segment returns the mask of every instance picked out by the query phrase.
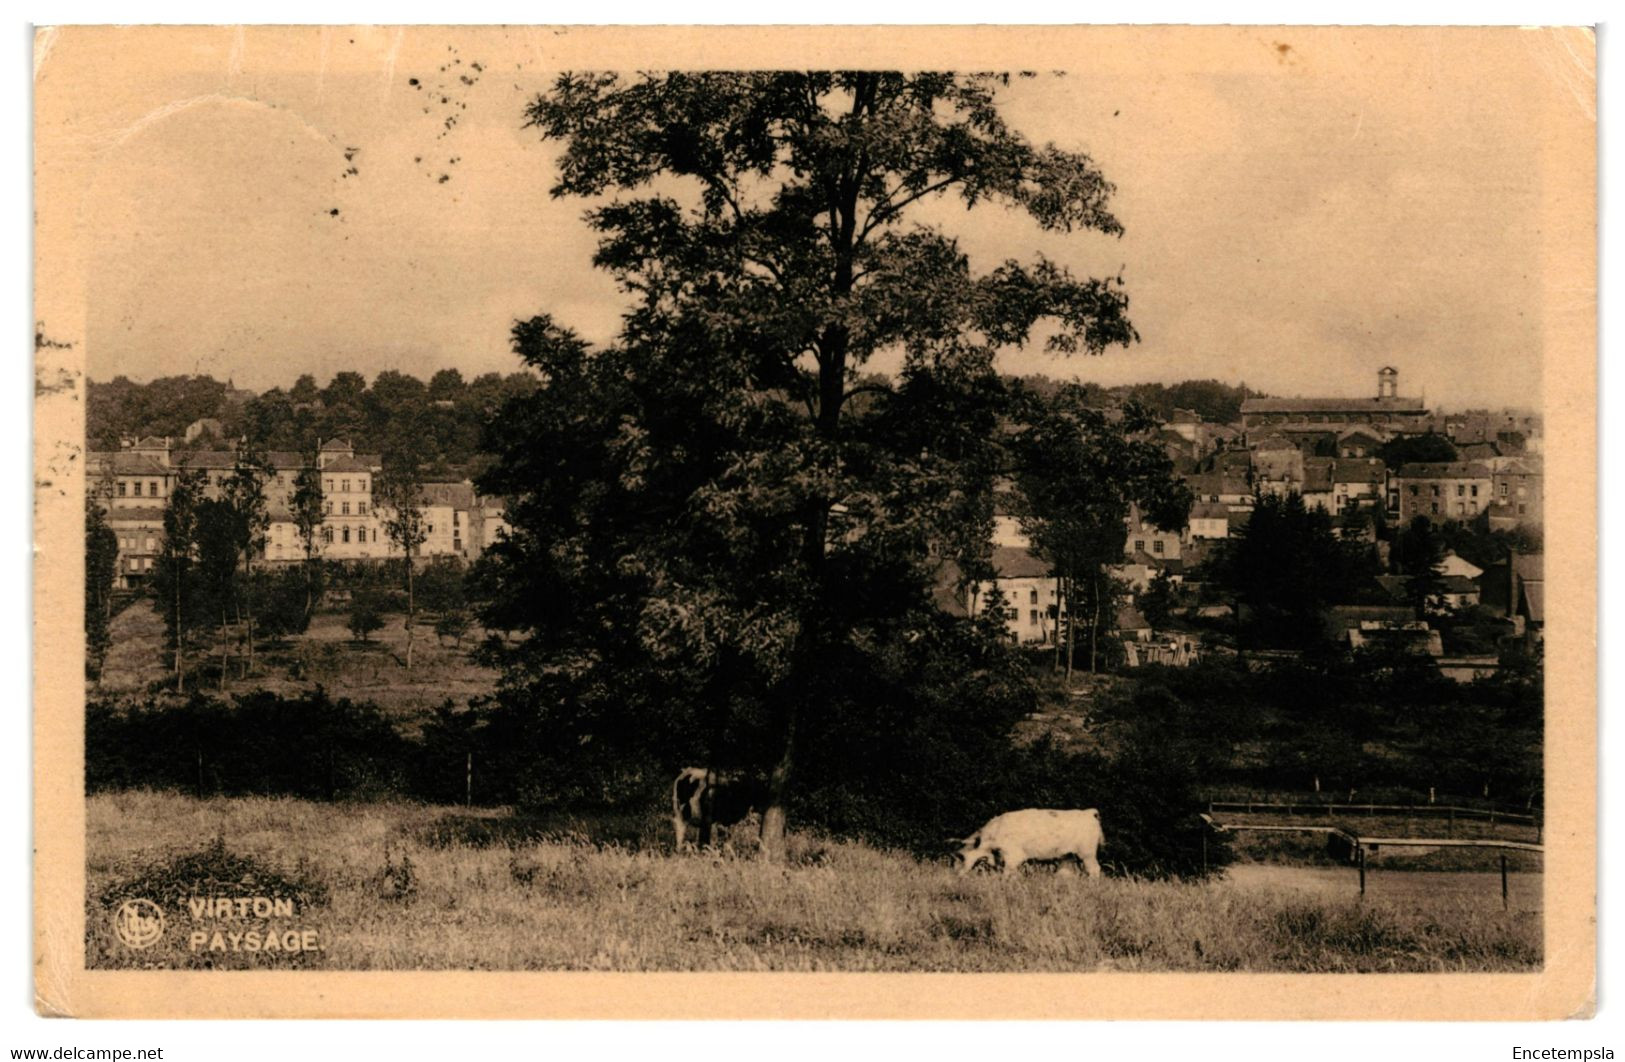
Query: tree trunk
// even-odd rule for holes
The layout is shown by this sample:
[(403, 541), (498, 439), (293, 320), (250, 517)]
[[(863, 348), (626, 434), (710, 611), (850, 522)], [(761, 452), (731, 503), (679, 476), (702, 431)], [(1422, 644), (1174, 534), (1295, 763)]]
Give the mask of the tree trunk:
[(768, 805), (763, 814), (760, 838), (763, 857), (772, 862), (782, 861), (785, 855), (787, 815), (786, 810), (794, 762), (798, 707), (793, 701), (787, 708), (784, 750), (769, 779)]
[(411, 670), (413, 665), (413, 654), (414, 634), (413, 625), (415, 604), (412, 556), (409, 549), (406, 554), (408, 603), (408, 610), (405, 623), (407, 639), (405, 665), (407, 670)]
[(175, 570), (176, 589), (175, 594), (175, 630), (174, 665), (177, 693), (184, 693), (183, 643), (182, 611), (181, 606), (183, 578), (178, 564)]
[(1059, 673), (1061, 669), (1061, 633), (1064, 613), (1063, 606), (1066, 602), (1061, 576), (1057, 573), (1055, 580), (1056, 608), (1056, 615), (1053, 629), (1054, 649), (1052, 668), (1052, 673)]
[(1101, 590), (1099, 574), (1095, 573), (1092, 577), (1091, 583), (1093, 591), (1093, 613), (1090, 631), (1090, 666), (1091, 674), (1097, 674), (1098, 659), (1098, 631), (1100, 623), (1101, 607)]
[(229, 615), (226, 609), (223, 605), (222, 610), (221, 639), (221, 666), (219, 687), (223, 692), (227, 687), (227, 679), (229, 655)]
[(253, 673), (254, 667), (254, 641), (251, 562), (250, 554), (245, 551), (244, 559), (245, 563), (244, 572), (244, 600), (246, 620), (247, 651), (246, 655), (245, 678)]
[[(821, 500), (812, 503), (808, 515), (802, 562), (814, 595), (808, 611), (804, 613), (791, 666), (791, 679), (785, 685), (783, 752), (770, 777), (768, 805), (763, 814), (761, 841), (763, 856), (771, 861), (782, 857), (785, 849), (786, 811), (793, 775), (796, 738), (802, 710), (821, 641), (815, 626), (822, 597), (829, 503)], [(831, 288), (837, 300), (852, 293), (855, 277), (855, 253), (858, 218), (857, 203), (867, 162), (861, 154), (849, 171), (845, 166), (838, 178), (827, 180), (823, 189), (830, 217), (834, 271)], [(849, 327), (837, 320), (824, 326), (817, 341), (818, 406), (814, 429), (834, 450), (840, 433), (840, 415), (846, 392), (846, 368), (851, 336)], [(875, 75), (858, 74), (851, 111), (855, 119), (874, 105)]]

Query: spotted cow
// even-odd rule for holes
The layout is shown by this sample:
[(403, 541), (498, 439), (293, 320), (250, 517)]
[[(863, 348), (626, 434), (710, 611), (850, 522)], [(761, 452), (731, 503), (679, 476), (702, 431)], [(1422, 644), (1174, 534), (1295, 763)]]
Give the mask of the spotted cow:
[(753, 812), (765, 811), (767, 803), (767, 786), (761, 780), (740, 772), (723, 772), (707, 768), (687, 767), (678, 774), (672, 788), (672, 807), (675, 847), (680, 851), (688, 842), (688, 827), (693, 826), (698, 834), (698, 845), (703, 848), (712, 844), (715, 828), (737, 825)]

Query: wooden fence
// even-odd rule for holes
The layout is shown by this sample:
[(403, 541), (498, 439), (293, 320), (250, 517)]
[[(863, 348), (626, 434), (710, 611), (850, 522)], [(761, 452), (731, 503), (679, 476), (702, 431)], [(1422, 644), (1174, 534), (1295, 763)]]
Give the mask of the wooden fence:
[[(1200, 816), (1214, 832), (1232, 832), (1236, 831), (1316, 833), (1339, 837), (1347, 844), (1358, 873), (1359, 894), (1362, 898), (1366, 895), (1367, 853), (1384, 847), (1467, 848), (1500, 849), (1499, 869), (1503, 910), (1508, 909), (1509, 898), (1507, 850), (1523, 851), (1544, 854), (1543, 844), (1492, 838), (1396, 837), (1358, 834), (1337, 826), (1253, 824), (1243, 823), (1219, 823), (1211, 813)], [(1203, 862), (1205, 871), (1207, 860), (1206, 835), (1203, 837)], [(1215, 803), (1213, 807), (1224, 807), (1223, 803)], [(1409, 810), (1402, 805), (1399, 810)], [(1476, 811), (1480, 809), (1456, 809)]]

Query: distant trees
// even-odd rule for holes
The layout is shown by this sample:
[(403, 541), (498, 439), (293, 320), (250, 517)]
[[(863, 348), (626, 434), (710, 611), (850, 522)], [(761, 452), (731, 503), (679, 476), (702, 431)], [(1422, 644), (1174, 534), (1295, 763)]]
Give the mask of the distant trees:
[(348, 628), (355, 639), (364, 642), (370, 640), (370, 635), (383, 627), (384, 623), (382, 603), (376, 591), (370, 588), (360, 588), (352, 591)]
[(1325, 610), (1334, 604), (1354, 601), (1364, 585), (1377, 573), (1376, 559), (1365, 543), (1340, 539), (1334, 529), (1331, 516), (1322, 510), (1306, 508), (1300, 495), (1295, 494), (1259, 497), (1248, 523), (1237, 537), (1227, 540), (1214, 562), (1216, 578), (1238, 604), (1238, 621), (1247, 614), (1243, 634), (1253, 644), (1276, 647), (1304, 647), (1322, 638)]
[(1423, 613), (1440, 611), (1443, 607), (1444, 581), (1442, 566), (1445, 555), (1444, 540), (1427, 517), (1418, 516), (1397, 535), (1392, 548), (1391, 559), (1393, 566), (1406, 577), (1406, 601)]
[(161, 377), (145, 384), (138, 384), (120, 375), (105, 383), (90, 382), (87, 391), (87, 443), (91, 449), (117, 450), (120, 438), (152, 436), (182, 438), (188, 425), (201, 418), (221, 419), (225, 437), (233, 437), (240, 432), (241, 423), (227, 383), (204, 376)]
[(308, 618), (314, 614), (315, 606), (322, 592), (321, 531), (325, 514), (323, 488), (318, 452), (313, 449), (306, 453), (304, 463), (296, 474), (290, 501), (291, 515), (305, 558), (302, 568), (305, 579), (305, 611)]
[[(168, 435), (179, 446), (187, 427), (195, 420), (211, 417), (222, 422), (221, 438), (235, 439), (246, 435), (266, 450), (308, 452), (327, 439), (348, 439), (361, 450), (408, 431), (419, 437), (421, 461), (428, 470), (447, 471), (466, 467), (477, 458), (483, 422), (510, 398), (532, 392), (540, 381), (531, 372), (487, 373), (468, 381), (455, 368), (437, 371), (427, 385), (409, 374), (389, 369), (378, 374), (370, 386), (363, 375), (349, 370), (338, 373), (324, 389), (309, 373), (299, 376), (291, 388), (274, 388), (248, 398), (209, 377), (173, 377), (139, 385), (124, 377), (88, 384), (87, 435), (93, 450), (117, 450), (121, 438)], [(206, 437), (198, 442), (208, 446), (216, 441)]]
[(403, 555), (405, 568), (405, 587), (407, 595), (405, 667), (409, 670), (413, 667), (415, 602), (415, 559), (418, 550), (427, 539), (422, 472), (409, 450), (403, 450), (386, 460), (384, 471), (376, 477), (374, 494), (377, 504), (382, 510), (381, 519), (388, 538)]
[(1377, 449), (1376, 454), (1383, 459), (1390, 471), (1396, 471), (1406, 464), (1421, 463), (1454, 462), (1458, 459), (1457, 449), (1447, 437), (1431, 432), (1420, 435), (1401, 435), (1383, 444)]
[(264, 451), (245, 437), (237, 449), (233, 472), (224, 482), (222, 490), (223, 497), (230, 510), (237, 554), (241, 561), (242, 581), (242, 607), (246, 625), (247, 671), (252, 672), (254, 656), (254, 584), (247, 578), (255, 557), (264, 553), (270, 522), (266, 485), (275, 475)]
[(184, 692), (184, 652), (188, 627), (197, 622), (192, 610), (195, 593), (194, 556), (197, 546), (197, 523), (198, 507), (203, 501), (203, 474), (197, 470), (182, 470), (175, 476), (165, 508), (163, 541), (154, 576), (154, 584), (160, 609), (164, 618), (177, 692)]
[(1088, 393), (1068, 384), (1047, 398), (1018, 389), (1012, 405), (1012, 434), (1009, 442), (1022, 509), (1021, 526), (1033, 544), (1033, 552), (1048, 561), (1060, 587), (1058, 598), (1067, 611), (1065, 672), (1070, 676), (1073, 665), (1073, 632), (1080, 621), (1088, 629), (1090, 671), (1098, 669), (1099, 631), (1110, 628), (1116, 611), (1107, 566), (1121, 562), (1132, 507), (1137, 505), (1145, 519), (1166, 531), (1184, 528), (1194, 496), (1176, 476), (1165, 450), (1152, 441), (1137, 437), (1157, 425), (1151, 412), (1131, 402), (1116, 419), (1088, 405)]

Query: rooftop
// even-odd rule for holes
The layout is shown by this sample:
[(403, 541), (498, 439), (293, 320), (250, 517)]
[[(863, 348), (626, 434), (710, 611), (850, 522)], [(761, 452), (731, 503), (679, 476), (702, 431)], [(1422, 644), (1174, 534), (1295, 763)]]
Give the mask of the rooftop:
[(994, 548), (991, 560), (993, 566), (1000, 579), (1027, 578), (1043, 578), (1051, 576), (1051, 569), (1049, 564), (1023, 547), (1003, 546)]
[(1400, 479), (1490, 479), (1490, 472), (1487, 466), (1476, 462), (1459, 462), (1436, 462), (1414, 463), (1403, 465), (1395, 476)]
[(1427, 409), (1420, 398), (1394, 397), (1390, 398), (1257, 398), (1245, 399), (1241, 405), (1241, 414), (1288, 413), (1350, 413), (1375, 411), (1425, 413)]

